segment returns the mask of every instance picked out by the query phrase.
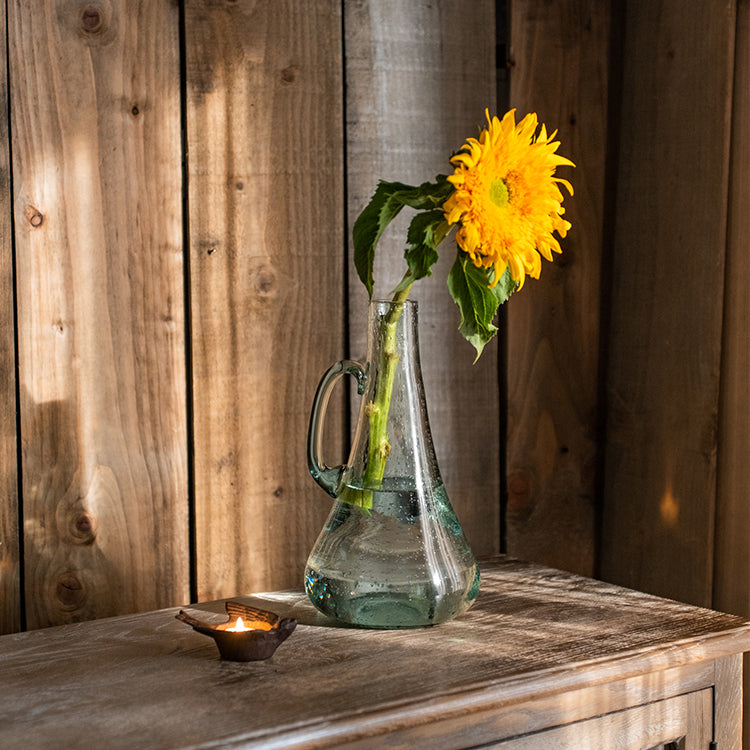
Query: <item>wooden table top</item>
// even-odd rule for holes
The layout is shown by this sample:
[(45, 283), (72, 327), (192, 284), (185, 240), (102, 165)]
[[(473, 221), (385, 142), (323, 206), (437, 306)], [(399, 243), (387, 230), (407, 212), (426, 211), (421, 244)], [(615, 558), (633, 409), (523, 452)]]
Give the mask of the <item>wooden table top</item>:
[[(242, 663), (220, 661), (214, 642), (174, 618), (178, 608), (118, 617), (0, 637), (0, 748), (74, 748), (96, 746), (111, 748), (283, 747), (312, 745), (323, 737), (352, 737), (363, 728), (443, 717), (489, 705), (589, 686), (750, 650), (750, 624), (742, 618), (686, 605), (512, 559), (500, 558), (482, 565), (482, 588), (475, 606), (461, 619), (422, 630), (372, 631), (338, 627), (316, 612), (301, 592), (281, 592), (234, 599), (298, 618), (298, 628), (269, 661)], [(225, 622), (223, 601), (184, 608), (201, 618)]]

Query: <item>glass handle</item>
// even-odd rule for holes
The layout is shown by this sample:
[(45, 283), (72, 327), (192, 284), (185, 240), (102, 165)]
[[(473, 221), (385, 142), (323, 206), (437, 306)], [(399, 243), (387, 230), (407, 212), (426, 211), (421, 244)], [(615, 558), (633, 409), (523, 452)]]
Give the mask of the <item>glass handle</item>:
[(323, 427), (326, 411), (332, 390), (341, 376), (349, 374), (355, 377), (358, 382), (358, 393), (362, 393), (366, 375), (363, 366), (358, 362), (347, 360), (335, 362), (324, 374), (319, 384), (314, 398), (309, 426), (307, 446), (308, 468), (315, 481), (334, 498), (338, 497), (340, 490), (340, 484), (346, 466), (329, 467), (321, 460)]

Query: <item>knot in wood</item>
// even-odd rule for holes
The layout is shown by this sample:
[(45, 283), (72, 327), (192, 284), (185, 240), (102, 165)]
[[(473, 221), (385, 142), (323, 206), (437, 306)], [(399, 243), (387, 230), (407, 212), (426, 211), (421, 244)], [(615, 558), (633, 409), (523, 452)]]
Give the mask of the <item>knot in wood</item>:
[(531, 480), (527, 472), (522, 470), (518, 470), (508, 474), (507, 485), (508, 494), (507, 509), (508, 515), (519, 520), (526, 519), (531, 513), (533, 509), (532, 485)]
[(300, 71), (298, 67), (292, 65), (285, 68), (281, 71), (281, 79), (283, 84), (288, 85), (293, 84), (298, 76)]
[(81, 25), (84, 31), (88, 33), (95, 33), (101, 30), (103, 23), (102, 14), (100, 9), (94, 6), (85, 6), (81, 13)]
[(95, 524), (94, 520), (88, 512), (84, 511), (75, 517), (71, 526), (71, 535), (75, 543), (85, 545), (90, 545), (96, 540)]
[(249, 279), (255, 303), (264, 304), (274, 299), (277, 295), (278, 290), (277, 277), (277, 273), (274, 267), (268, 263), (262, 261), (254, 263), (249, 272)]
[(256, 277), (256, 288), (260, 294), (267, 295), (273, 287), (275, 279), (275, 274), (266, 270), (259, 273)]
[(56, 588), (56, 597), (64, 609), (71, 610), (79, 608), (86, 596), (85, 587), (78, 577), (68, 571), (61, 574), (58, 578)]
[(28, 205), (25, 210), (25, 216), (27, 220), (32, 227), (37, 228), (43, 224), (44, 220), (44, 216), (38, 209), (31, 205)]

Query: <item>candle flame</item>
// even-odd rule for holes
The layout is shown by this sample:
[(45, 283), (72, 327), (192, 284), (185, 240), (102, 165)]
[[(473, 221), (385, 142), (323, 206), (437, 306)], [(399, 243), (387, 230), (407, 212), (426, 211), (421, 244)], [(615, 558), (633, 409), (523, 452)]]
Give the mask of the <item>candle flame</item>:
[(245, 625), (242, 619), (242, 617), (238, 617), (235, 626), (227, 629), (228, 631), (233, 632), (244, 632), (250, 630)]

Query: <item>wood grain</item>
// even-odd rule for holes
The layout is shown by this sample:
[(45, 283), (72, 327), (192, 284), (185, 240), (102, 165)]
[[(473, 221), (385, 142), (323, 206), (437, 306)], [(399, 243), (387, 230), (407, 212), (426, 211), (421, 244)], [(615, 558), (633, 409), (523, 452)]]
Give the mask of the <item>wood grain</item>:
[[(304, 445), (312, 399), (319, 377), (330, 363), (344, 357), (344, 289), (342, 79), (340, 3), (329, 0), (313, 3), (291, 1), (268, 3), (190, 2), (186, 8), (188, 130), (196, 521), (198, 593), (201, 599), (232, 595), (253, 589), (291, 586), (302, 581), (305, 560), (331, 506), (308, 475)], [(341, 445), (343, 411), (331, 405), (331, 463)]]
[[(557, 747), (547, 733), (550, 727), (567, 730), (557, 734), (556, 740), (572, 743), (575, 738), (582, 739), (577, 729), (582, 727), (590, 733), (613, 731), (623, 734), (628, 728), (637, 729), (643, 714), (635, 718), (629, 709), (664, 701), (680, 693), (700, 694), (708, 686), (713, 686), (714, 661), (703, 665), (696, 665), (651, 673), (585, 688), (523, 699), (509, 695), (501, 703), (487, 701), (486, 706), (479, 710), (469, 701), (465, 701), (463, 714), (458, 712), (451, 718), (442, 717), (422, 723), (412, 718), (411, 726), (392, 717), (392, 723), (404, 728), (391, 728), (387, 735), (377, 737), (378, 748), (405, 750), (410, 747), (451, 748), (465, 747), (469, 736), (473, 741), (512, 737), (508, 742), (531, 743), (532, 748)], [(663, 717), (672, 713), (661, 705), (652, 716), (652, 729), (657, 730), (664, 725)], [(372, 746), (373, 739), (369, 737), (360, 741), (347, 743), (346, 747), (364, 750)], [(574, 747), (598, 748), (600, 743), (580, 743)], [(598, 728), (591, 717), (607, 717)], [(678, 731), (673, 727), (667, 735), (676, 740)], [(618, 717), (625, 720), (619, 725), (615, 722)], [(594, 723), (592, 728), (586, 727), (588, 721)], [(657, 712), (661, 721), (654, 721)]]
[[(175, 609), (0, 637), (0, 713), (0, 745), (13, 750), (31, 742), (35, 748), (105, 746), (114, 749), (132, 747), (322, 747), (340, 744), (350, 747), (465, 747), (628, 709), (688, 693), (694, 698), (717, 679), (738, 682), (726, 669), (718, 676), (714, 665), (750, 646), (750, 625), (742, 618), (704, 610), (556, 571), (505, 559), (483, 565), (484, 585), (476, 604), (465, 617), (436, 627), (411, 631), (367, 631), (333, 626), (315, 611), (300, 591), (262, 594), (242, 601), (299, 619), (297, 629), (269, 661), (246, 664), (219, 661), (215, 643), (175, 619)], [(200, 619), (226, 620), (223, 601), (200, 605)]]
[(14, 338), (15, 316), (14, 304), (11, 218), (10, 147), (7, 113), (8, 109), (6, 23), (6, 11), (4, 7), (0, 9), (0, 114), (0, 216), (0, 313), (0, 423), (0, 634), (19, 630), (21, 626), (20, 565), (18, 514), (18, 491), (16, 413), (16, 360)]
[(715, 739), (717, 747), (729, 750), (741, 750), (745, 747), (742, 736), (732, 728), (742, 724), (746, 738), (748, 729), (744, 727), (743, 714), (742, 655), (738, 654), (717, 659), (715, 663), (716, 669), (714, 699), (716, 716), (721, 720), (716, 724)]
[(726, 232), (731, 98), (735, 18), (734, 2), (696, 7), (687, 15), (680, 0), (627, 3), (624, 51), (624, 77), (622, 103), (607, 385), (608, 406), (601, 575), (609, 580), (698, 604), (711, 603), (717, 443), (717, 425)]
[[(0, 404), (0, 632), (21, 627), (20, 540), (23, 534), (30, 627), (171, 604), (187, 600), (189, 556), (184, 284), (191, 302), (197, 551), (194, 559), (202, 598), (294, 584), (330, 504), (305, 471), (304, 443), (310, 404), (317, 378), (332, 360), (364, 354), (365, 294), (353, 272), (345, 233), (381, 178), (418, 182), (450, 169), (446, 158), (480, 127), (495, 103), (495, 3), (394, 0), (251, 3), (193, 0), (186, 5), (187, 153), (180, 152), (179, 3), (44, 1), (8, 4), (10, 98), (0, 69), (0, 110), (11, 104), (14, 184), (11, 207), (8, 121), (0, 125)], [(560, 129), (563, 153), (574, 158), (576, 195), (565, 203), (574, 226), (561, 256), (509, 303), (508, 547), (515, 553), (588, 574), (595, 566), (595, 504), (604, 503), (601, 574), (618, 582), (750, 615), (750, 479), (745, 458), (750, 440), (748, 261), (750, 14), (747, 0), (730, 0), (684, 13), (684, 3), (513, 0), (512, 7), (512, 104)], [(435, 446), (449, 493), (475, 552), (493, 552), (500, 546), (501, 354), (494, 343), (473, 367), (471, 349), (456, 332), (458, 315), (443, 286), (453, 248), (449, 241), (433, 277), (419, 284), (422, 360)], [(385, 237), (376, 270), (378, 295), (385, 295), (401, 274), (406, 218)], [(344, 403), (337, 401), (330, 413), (329, 459), (344, 459)], [(184, 265), (181, 204), (189, 188), (190, 270)], [(623, 89), (610, 86), (611, 67), (619, 64), (611, 40), (624, 39)], [(23, 499), (18, 498), (16, 408), (20, 409)], [(608, 353), (606, 415), (600, 410), (601, 352)], [(598, 462), (597, 427), (606, 416), (606, 462)], [(619, 163), (617, 145), (607, 110), (621, 110)], [(14, 311), (11, 239), (16, 241), (18, 308)], [(628, 24), (622, 31), (609, 14), (622, 7)], [(611, 311), (611, 331), (603, 330), (599, 308)], [(605, 495), (594, 499), (599, 471), (604, 471)], [(181, 180), (181, 158), (188, 160), (188, 183)], [(616, 181), (617, 201), (605, 203)]]
[(511, 7), (511, 106), (518, 108), (517, 119), (534, 111), (549, 130), (559, 129), (560, 153), (574, 161), (577, 169), (561, 168), (558, 173), (575, 184), (575, 196), (565, 200), (566, 216), (574, 226), (562, 243), (563, 253), (551, 264), (544, 262), (540, 280), (532, 280), (508, 302), (508, 352), (507, 543), (509, 553), (589, 575), (595, 569), (597, 484), (599, 471), (598, 427), (602, 416), (599, 400), (600, 316), (605, 215), (607, 146), (609, 137), (609, 86), (611, 5), (590, 0), (568, 0), (550, 5), (542, 0), (518, 0)]
[[(727, 246), (722, 340), (717, 499), (712, 606), (730, 612), (750, 616), (750, 483), (750, 393), (750, 259), (747, 252), (747, 239), (750, 235), (750, 131), (746, 125), (750, 120), (750, 1), (738, 2), (736, 24)], [(750, 747), (750, 700), (746, 700), (744, 721), (745, 743)], [(746, 658), (745, 679), (745, 694), (750, 696), (750, 658)]]
[(18, 295), (19, 378), (23, 461), (23, 505), (26, 597), (29, 628), (163, 606), (188, 597), (186, 440), (178, 34), (178, 7), (166, 2), (133, 5), (123, 0), (88, 6), (74, 0), (10, 5), (9, 21)]
[(666, 743), (682, 740), (679, 747), (685, 750), (704, 750), (712, 740), (712, 690), (707, 689), (615, 713), (521, 737), (487, 745), (486, 747), (507, 750), (537, 750), (541, 747), (553, 747), (557, 750), (579, 750), (583, 748), (615, 747), (619, 750), (640, 750), (644, 748), (661, 749)]
[(750, 502), (750, 463), (745, 458), (750, 452), (750, 297), (750, 259), (747, 252), (747, 238), (750, 234), (750, 136), (746, 125), (750, 117), (750, 4), (745, 2), (738, 5), (730, 174), (728, 228), (721, 363), (721, 387), (718, 466), (718, 492), (716, 512), (716, 543), (713, 604), (727, 611), (750, 615)]
[[(464, 4), (449, 1), (404, 3), (397, 0), (356, 0), (345, 3), (347, 110), (348, 219), (350, 228), (381, 180), (418, 184), (452, 172), (448, 158), (485, 123), (484, 110), (496, 111), (494, 3), (487, 0), (472, 3), (468, 14)], [(500, 551), (500, 422), (497, 341), (487, 348), (479, 362), (473, 365), (474, 349), (458, 334), (459, 314), (446, 289), (446, 277), (455, 257), (456, 247), (452, 235), (440, 248), (441, 257), (430, 278), (418, 281), (409, 296), (419, 302), (420, 350), (431, 429), (444, 483), (474, 553), (485, 554)], [(384, 234), (378, 246), (375, 268), (375, 297), (385, 298), (405, 273), (406, 230), (412, 215), (405, 211)], [(350, 351), (354, 358), (365, 355), (367, 296), (350, 259)]]

